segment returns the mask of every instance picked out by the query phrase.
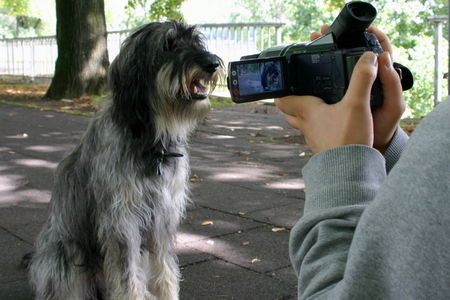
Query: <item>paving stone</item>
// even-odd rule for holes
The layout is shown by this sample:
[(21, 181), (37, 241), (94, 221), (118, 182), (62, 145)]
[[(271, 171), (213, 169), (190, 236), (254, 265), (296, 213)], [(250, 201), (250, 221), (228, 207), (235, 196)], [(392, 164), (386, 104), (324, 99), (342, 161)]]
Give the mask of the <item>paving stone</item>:
[(186, 243), (237, 232), (263, 226), (261, 223), (258, 223), (242, 217), (204, 208), (198, 208), (193, 210), (188, 211), (187, 217), (181, 225), (177, 239), (179, 243)]
[(187, 300), (206, 299), (210, 300), (221, 299), (244, 299), (248, 300), (271, 299), (289, 299), (296, 294), (296, 288), (284, 282), (262, 274), (219, 260), (214, 260), (203, 263), (190, 266), (183, 270), (183, 276), (184, 280), (181, 283), (181, 291), (180, 298)]
[[(274, 227), (290, 228), (300, 216), (304, 197), (300, 169), (309, 159), (309, 151), (303, 144), (291, 144), (302, 139), (291, 138), (299, 132), (287, 128), (282, 116), (271, 108), (256, 106), (249, 108), (238, 106), (212, 111), (193, 136), (190, 144), (192, 173), (198, 176), (191, 181), (192, 198), (196, 205), (188, 209), (187, 218), (180, 228), (177, 238), (176, 251), (184, 278), (181, 284), (181, 299), (296, 299), (296, 283), (288, 257), (288, 230), (273, 232)], [(18, 267), (23, 255), (29, 252), (33, 242), (47, 216), (54, 171), (58, 163), (78, 142), (91, 118), (43, 111), (0, 103), (0, 300), (33, 299), (26, 280), (26, 272)]]
[(48, 214), (48, 206), (41, 204), (40, 206), (28, 207), (15, 206), (5, 207), (0, 210), (0, 226), (24, 240), (30, 244), (33, 245), (37, 235), (40, 232), (43, 225), (47, 218)]
[(272, 232), (273, 226), (267, 226), (260, 228), (236, 233), (216, 238), (213, 238), (185, 244), (202, 252), (210, 253), (224, 260), (258, 272), (267, 272), (285, 267), (290, 265), (288, 250), (289, 231), (285, 230), (280, 232)]
[(20, 267), (21, 261), (23, 256), (31, 251), (32, 248), (30, 244), (21, 240), (4, 230), (5, 229), (0, 228), (0, 242), (1, 240), (0, 249), (0, 264), (1, 268), (0, 277), (0, 283), (3, 284), (16, 281), (21, 279), (25, 279), (27, 276), (26, 270)]
[(298, 280), (298, 279), (296, 275), (292, 266), (291, 266), (286, 267), (281, 269), (268, 272), (266, 274), (283, 281), (288, 283), (289, 285), (293, 286), (297, 286)]
[(13, 151), (0, 151), (0, 169), (1, 173), (0, 182), (0, 206), (8, 205), (12, 203), (27, 202), (48, 202), (50, 199), (51, 190), (53, 183), (55, 163), (40, 159), (32, 158), (28, 156), (17, 153)]
[(192, 198), (194, 202), (203, 207), (207, 207), (226, 212), (235, 214), (244, 213), (273, 208), (290, 204), (297, 199), (291, 199), (284, 197), (280, 197), (276, 194), (259, 189), (250, 189), (227, 183), (219, 182), (200, 182), (192, 186)]
[(29, 300), (33, 299), (32, 292), (27, 279), (19, 279), (21, 280), (16, 280), (11, 282), (3, 283), (0, 282), (0, 299), (5, 300)]
[(197, 250), (189, 247), (182, 243), (177, 243), (176, 248), (176, 252), (179, 262), (180, 268), (182, 269), (186, 266), (210, 260), (215, 259), (215, 257), (207, 253), (197, 251)]
[(282, 175), (259, 182), (248, 182), (244, 181), (235, 183), (234, 186), (237, 186), (252, 190), (268, 191), (266, 192), (274, 195), (274, 199), (286, 199), (287, 202), (294, 204), (305, 200), (304, 184), (303, 180), (292, 176), (288, 176)]
[(298, 221), (303, 214), (304, 202), (303, 200), (299, 200), (298, 203), (290, 205), (257, 211), (249, 213), (243, 216), (243, 217), (268, 223), (281, 227), (285, 227), (291, 229)]

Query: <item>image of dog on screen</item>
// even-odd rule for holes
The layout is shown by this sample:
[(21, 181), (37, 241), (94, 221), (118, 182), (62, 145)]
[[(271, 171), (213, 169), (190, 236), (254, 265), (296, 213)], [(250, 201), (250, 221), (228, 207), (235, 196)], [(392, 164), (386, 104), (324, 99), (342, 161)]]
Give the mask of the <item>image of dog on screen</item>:
[(261, 74), (261, 83), (264, 90), (265, 91), (271, 91), (278, 90), (280, 89), (281, 79), (281, 73), (279, 64), (272, 62), (270, 62), (265, 64), (263, 70)]

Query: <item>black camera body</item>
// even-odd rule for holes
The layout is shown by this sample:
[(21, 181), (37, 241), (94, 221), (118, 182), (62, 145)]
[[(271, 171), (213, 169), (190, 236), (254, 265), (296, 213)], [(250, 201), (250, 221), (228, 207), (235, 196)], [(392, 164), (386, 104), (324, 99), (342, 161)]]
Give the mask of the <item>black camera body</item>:
[[(375, 8), (371, 4), (363, 2), (349, 2), (344, 7), (329, 29), (327, 33), (312, 42), (278, 46), (266, 49), (258, 54), (241, 57), (240, 61), (230, 62), (228, 68), (228, 86), (233, 102), (240, 103), (264, 99), (282, 97), (289, 95), (312, 95), (322, 98), (327, 104), (332, 104), (341, 100), (347, 89), (353, 69), (361, 55), (366, 51), (370, 51), (380, 54), (383, 50), (375, 35), (365, 31), (375, 18), (377, 13)], [(402, 79), (402, 86), (405, 91), (413, 86), (412, 73), (405, 67), (396, 63), (395, 67)], [(371, 98), (371, 107), (381, 106), (383, 99), (382, 90), (378, 78), (372, 87)]]

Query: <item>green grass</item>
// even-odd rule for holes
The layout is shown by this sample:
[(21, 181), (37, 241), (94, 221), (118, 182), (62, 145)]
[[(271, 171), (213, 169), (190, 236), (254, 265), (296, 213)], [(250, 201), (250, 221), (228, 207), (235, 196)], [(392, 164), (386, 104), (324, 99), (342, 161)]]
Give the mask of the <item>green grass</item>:
[(210, 101), (212, 109), (213, 108), (220, 107), (220, 106), (233, 105), (233, 103), (230, 98), (213, 96), (210, 96)]

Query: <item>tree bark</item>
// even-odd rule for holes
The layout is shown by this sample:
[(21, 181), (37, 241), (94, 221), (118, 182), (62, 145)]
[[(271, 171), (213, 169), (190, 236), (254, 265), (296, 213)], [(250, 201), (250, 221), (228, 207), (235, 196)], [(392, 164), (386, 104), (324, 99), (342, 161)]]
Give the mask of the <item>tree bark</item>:
[(45, 97), (51, 99), (74, 98), (81, 97), (84, 93), (93, 94), (99, 94), (105, 91), (107, 71), (109, 64), (107, 48), (107, 36), (104, 7), (104, 0), (56, 0), (57, 34), (58, 57), (56, 61), (54, 76)]

